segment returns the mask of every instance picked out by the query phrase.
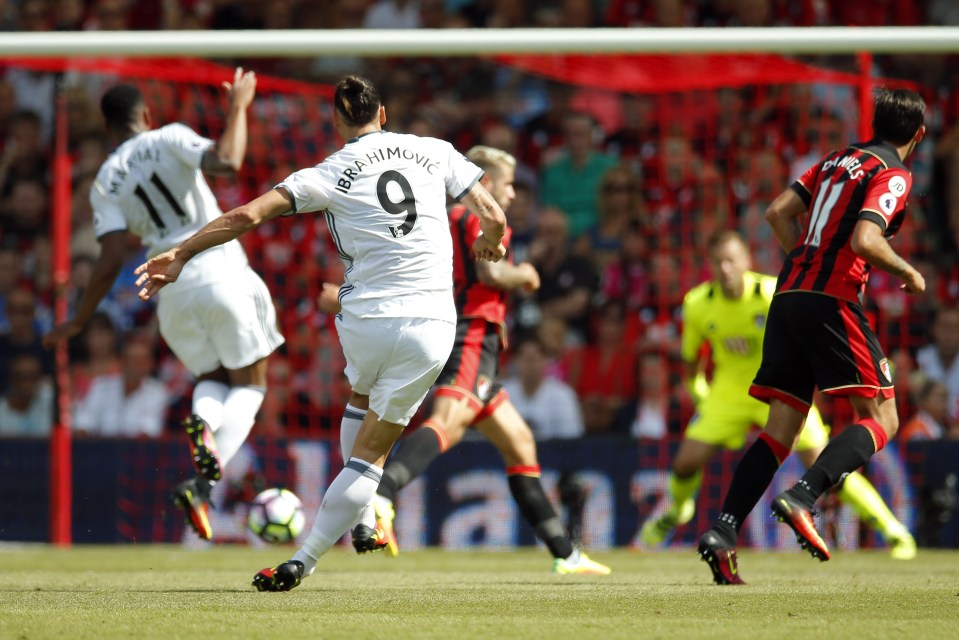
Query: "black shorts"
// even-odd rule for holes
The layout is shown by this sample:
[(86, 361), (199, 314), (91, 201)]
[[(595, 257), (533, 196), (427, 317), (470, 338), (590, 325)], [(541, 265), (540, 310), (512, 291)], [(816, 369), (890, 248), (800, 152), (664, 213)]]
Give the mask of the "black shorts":
[(500, 350), (500, 327), (482, 318), (464, 318), (457, 321), (455, 342), (450, 356), (435, 385), (437, 397), (443, 395), (467, 398), (473, 407), (478, 412), (499, 395), (501, 387), (496, 381), (498, 371)]
[(750, 395), (767, 402), (774, 397), (805, 413), (811, 405), (815, 388), (832, 395), (874, 397), (880, 394), (887, 398), (893, 397), (893, 384), (888, 362), (860, 305), (820, 293), (801, 291), (779, 293), (773, 298), (767, 318), (761, 364), (750, 390)]

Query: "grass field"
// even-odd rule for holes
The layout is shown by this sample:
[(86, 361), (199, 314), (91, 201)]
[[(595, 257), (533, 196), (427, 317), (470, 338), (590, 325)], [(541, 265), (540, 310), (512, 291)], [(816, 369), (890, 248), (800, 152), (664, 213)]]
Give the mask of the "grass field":
[(747, 587), (713, 586), (707, 568), (690, 551), (644, 554), (621, 550), (592, 554), (614, 568), (609, 577), (557, 576), (549, 573), (550, 559), (541, 549), (499, 553), (424, 551), (406, 553), (395, 559), (379, 556), (356, 556), (339, 547), (322, 559), (316, 573), (292, 593), (257, 593), (249, 584), (256, 570), (287, 558), (292, 549), (228, 547), (197, 551), (167, 546), (78, 547), (66, 550), (30, 545), (0, 546), (0, 639), (80, 638), (187, 638), (197, 640), (257, 638), (340, 638), (380, 640), (502, 638), (512, 639), (661, 638), (888, 638), (907, 636), (912, 639), (959, 638), (959, 553), (923, 550), (914, 562), (896, 562), (881, 552), (839, 553), (823, 565), (802, 554), (741, 553), (740, 565)]

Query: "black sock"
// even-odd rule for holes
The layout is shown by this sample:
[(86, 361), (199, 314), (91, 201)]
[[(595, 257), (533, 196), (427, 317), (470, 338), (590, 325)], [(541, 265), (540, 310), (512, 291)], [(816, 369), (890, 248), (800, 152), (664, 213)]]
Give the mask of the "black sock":
[(377, 490), (377, 494), (394, 502), (397, 492), (424, 472), (435, 458), (439, 456), (441, 452), (440, 441), (436, 432), (433, 428), (421, 427), (402, 442), (396, 453), (385, 466), (381, 481)]
[(549, 549), (555, 558), (568, 558), (573, 551), (572, 545), (568, 535), (553, 507), (544, 493), (539, 477), (516, 474), (508, 476), (508, 481), (511, 492), (524, 518), (533, 528), (537, 536)]
[(779, 461), (771, 448), (763, 439), (758, 439), (747, 451), (737, 466), (731, 483), (725, 498), (719, 518), (714, 528), (720, 532), (734, 544), (743, 522), (758, 502), (769, 485), (780, 465)]
[(839, 482), (846, 475), (858, 469), (869, 460), (876, 450), (872, 433), (865, 427), (859, 424), (854, 424), (846, 429), (828, 444), (815, 462), (805, 473), (799, 483), (789, 490), (790, 495), (802, 502), (807, 508), (811, 508), (817, 499), (830, 488)]

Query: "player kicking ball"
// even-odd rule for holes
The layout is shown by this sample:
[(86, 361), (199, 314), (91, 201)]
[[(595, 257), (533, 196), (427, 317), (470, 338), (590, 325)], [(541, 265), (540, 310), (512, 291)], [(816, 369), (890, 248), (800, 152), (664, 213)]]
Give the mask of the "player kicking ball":
[[(766, 319), (776, 285), (776, 278), (751, 272), (749, 250), (743, 238), (736, 231), (719, 231), (709, 238), (707, 248), (713, 279), (694, 288), (685, 295), (683, 306), (682, 351), (685, 381), (698, 410), (686, 430), (668, 480), (669, 506), (660, 517), (646, 521), (640, 532), (640, 540), (651, 547), (660, 544), (675, 527), (691, 521), (695, 512), (695, 498), (702, 481), (702, 469), (720, 448), (741, 449), (753, 425), (766, 425), (770, 407), (748, 395), (749, 383), (760, 364)], [(879, 531), (890, 544), (892, 557), (911, 560), (916, 554), (915, 541), (904, 525), (898, 521), (866, 478), (855, 471), (844, 480), (839, 491), (840, 499), (851, 506), (865, 523)], [(811, 407), (793, 449), (807, 467), (812, 465), (828, 441), (828, 433), (815, 406)], [(706, 381), (701, 347), (708, 345), (713, 367), (711, 383)], [(738, 574), (728, 577), (730, 582), (743, 582)], [(763, 432), (759, 437), (769, 442), (769, 435)]]
[(267, 193), (225, 214), (173, 249), (155, 257), (137, 269), (141, 297), (148, 298), (175, 279), (193, 256), (236, 237), (279, 215), (322, 211), (345, 267), (345, 281), (338, 292), (337, 332), (344, 352), (352, 394), (344, 414), (362, 416), (359, 420), (344, 421), (340, 435), (350, 456), (324, 496), (309, 535), (291, 559), (255, 573), (252, 584), (260, 591), (290, 591), (314, 572), (318, 560), (353, 526), (362, 520), (379, 483), (389, 451), (422, 402), (449, 357), (454, 342), (456, 314), (451, 285), (453, 252), (446, 211), (446, 196), (462, 201), (479, 219), (481, 231), (471, 249), (477, 260), (499, 261), (506, 253), (501, 241), (506, 228), (505, 214), (479, 181), (483, 171), (443, 140), (385, 132), (386, 112), (377, 89), (368, 79), (350, 75), (337, 82), (333, 98), (333, 124), (346, 144), (316, 166), (297, 171)]
[[(508, 259), (495, 263), (477, 261), (469, 251), (480, 232), (480, 220), (463, 206), (455, 206), (448, 212), (454, 250), (454, 290), (458, 319), (453, 351), (435, 385), (432, 412), (422, 426), (405, 440), (386, 465), (374, 502), (376, 528), (361, 524), (353, 529), (353, 546), (360, 551), (386, 546), (391, 556), (400, 552), (393, 528), (395, 495), (428, 468), (434, 459), (459, 443), (472, 425), (498, 449), (505, 463), (510, 491), (522, 515), (553, 556), (553, 573), (607, 575), (611, 570), (576, 549), (542, 487), (535, 441), (531, 430), (496, 380), (501, 349), (505, 347), (506, 292), (517, 289), (535, 291), (539, 286), (539, 275), (530, 263), (514, 265)], [(515, 158), (502, 150), (477, 145), (468, 152), (466, 157), (486, 172), (480, 182), (506, 212), (514, 197)], [(336, 285), (326, 285), (320, 306), (328, 313), (337, 313)], [(503, 242), (507, 248), (511, 232), (508, 227)]]
[(772, 500), (772, 514), (793, 530), (802, 547), (824, 562), (831, 553), (816, 529), (811, 513), (817, 499), (867, 462), (897, 431), (899, 423), (890, 368), (861, 304), (870, 268), (877, 267), (901, 279), (906, 292), (919, 293), (926, 288), (922, 275), (892, 249), (888, 241), (903, 224), (912, 178), (904, 163), (924, 135), (924, 101), (912, 90), (878, 90), (873, 117), (874, 140), (831, 151), (772, 202), (765, 215), (787, 255), (767, 317), (761, 364), (748, 393), (771, 405), (764, 433), (745, 453), (736, 469), (717, 521), (700, 539), (698, 553), (709, 566), (716, 582), (726, 584), (738, 581), (735, 548), (741, 525), (771, 482), (776, 471), (790, 451), (812, 405), (815, 390), (849, 399), (859, 419), (832, 439), (798, 483)]

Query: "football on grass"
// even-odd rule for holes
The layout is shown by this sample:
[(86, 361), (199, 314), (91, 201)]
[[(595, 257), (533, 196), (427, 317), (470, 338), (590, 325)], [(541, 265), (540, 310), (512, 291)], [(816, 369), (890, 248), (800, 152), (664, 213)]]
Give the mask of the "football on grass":
[(273, 488), (264, 491), (257, 495), (250, 505), (248, 517), (248, 526), (251, 531), (266, 542), (273, 543), (283, 543), (290, 542), (302, 532), (305, 522), (305, 516), (301, 502), (295, 494), (286, 489)]

